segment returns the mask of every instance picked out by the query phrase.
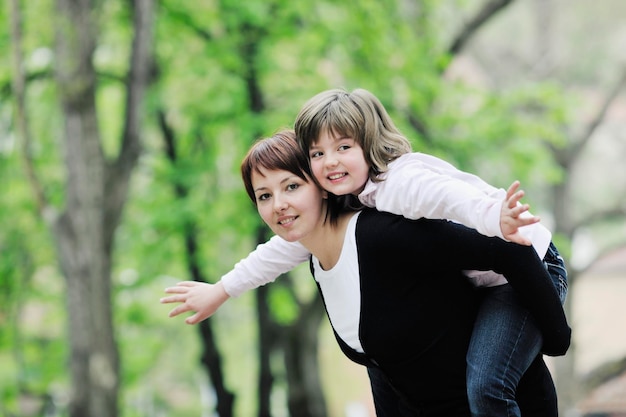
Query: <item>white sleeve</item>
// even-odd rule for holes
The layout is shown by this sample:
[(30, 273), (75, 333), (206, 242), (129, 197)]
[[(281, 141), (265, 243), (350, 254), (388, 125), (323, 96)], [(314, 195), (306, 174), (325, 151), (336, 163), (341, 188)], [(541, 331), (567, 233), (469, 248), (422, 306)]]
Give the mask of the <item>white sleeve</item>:
[[(422, 218), (451, 220), (475, 229), (483, 235), (503, 238), (500, 226), (500, 214), (504, 195), (500, 199), (498, 190), (491, 186), (482, 189), (469, 182), (463, 180), (463, 172), (458, 170), (446, 172), (437, 170), (417, 159), (402, 157), (390, 164), (389, 170), (384, 174), (383, 181), (375, 183), (369, 182), (364, 191), (363, 198), (359, 197), (365, 205), (413, 219)], [(459, 177), (452, 176), (458, 171)]]
[[(452, 177), (480, 190), (488, 196), (497, 199), (501, 204), (506, 195), (506, 191), (501, 188), (497, 188), (491, 185), (479, 177), (473, 174), (459, 170), (448, 162), (428, 154), (418, 153), (412, 153), (406, 158), (400, 157), (407, 161), (418, 160), (431, 171)], [(530, 225), (524, 226), (519, 229), (521, 234), (531, 241), (540, 258), (544, 257), (552, 238), (551, 232), (541, 223), (535, 223)], [(501, 231), (499, 222), (501, 213), (497, 213), (497, 226), (494, 219), (486, 220), (490, 227), (497, 227), (498, 233), (493, 235), (500, 237)], [(522, 217), (529, 217), (533, 215), (529, 211), (521, 214)]]
[(277, 236), (273, 236), (270, 240), (263, 244), (258, 245), (255, 251), (251, 252), (247, 257), (236, 263), (233, 269), (221, 278), (225, 291), (232, 297), (236, 297), (248, 290), (253, 289), (273, 281), (281, 274), (289, 271), (298, 265), (308, 260), (310, 256), (310, 252), (298, 242), (289, 242)]

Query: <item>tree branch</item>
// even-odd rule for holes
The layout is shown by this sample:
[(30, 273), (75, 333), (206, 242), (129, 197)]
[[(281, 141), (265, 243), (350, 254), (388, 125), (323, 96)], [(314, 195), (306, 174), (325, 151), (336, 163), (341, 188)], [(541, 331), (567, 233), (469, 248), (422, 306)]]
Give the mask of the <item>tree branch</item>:
[(601, 125), (605, 118), (608, 111), (624, 86), (626, 86), (626, 67), (612, 88), (608, 92), (602, 104), (584, 132), (580, 136), (578, 140), (574, 140), (572, 145), (564, 149), (560, 149), (550, 142), (546, 144), (554, 155), (555, 159), (561, 167), (568, 167), (580, 155), (582, 151), (592, 138), (597, 128)]
[[(153, 67), (152, 52), (154, 12), (154, 0), (136, 0), (132, 2), (133, 8), (133, 26), (135, 30), (130, 61), (130, 68), (127, 80), (125, 116), (121, 148), (117, 159), (113, 165), (108, 167), (106, 189), (108, 197), (106, 201), (107, 206), (106, 221), (108, 225), (116, 225), (119, 221), (124, 204), (127, 198), (130, 176), (141, 152), (141, 129), (143, 109), (143, 99), (148, 85), (150, 81)], [(116, 227), (106, 227), (107, 231), (113, 232)], [(112, 235), (107, 236), (107, 241), (111, 243)]]
[(586, 226), (589, 226), (603, 221), (618, 220), (623, 220), (626, 216), (626, 205), (621, 206), (623, 207), (617, 206), (613, 207), (604, 209), (593, 213), (588, 216), (586, 216), (581, 220), (574, 225), (573, 230), (578, 230)]
[(573, 152), (574, 156), (579, 154), (581, 151), (590, 140), (596, 130), (602, 123), (606, 117), (606, 115), (611, 106), (619, 94), (621, 90), (626, 84), (626, 67), (613, 87), (613, 88), (608, 91), (604, 101), (595, 116), (589, 124), (585, 132), (581, 135), (580, 140), (576, 141), (574, 146), (571, 151)]
[[(481, 27), (501, 10), (513, 2), (515, 0), (488, 0), (482, 7), (461, 29), (459, 33), (454, 38), (446, 52), (448, 55), (453, 56), (459, 54), (472, 37), (476, 34)], [(410, 113), (406, 115), (410, 124), (421, 136), (427, 143), (432, 143), (432, 137), (427, 125), (421, 117), (414, 113)], [(449, 64), (440, 64), (439, 70), (442, 74)]]
[(27, 112), (25, 95), (26, 77), (23, 64), (22, 41), (22, 17), (20, 7), (19, 0), (10, 0), (11, 28), (11, 36), (13, 40), (13, 66), (12, 89), (16, 105), (16, 122), (18, 135), (21, 139), (22, 158), (22, 162), (35, 199), (37, 210), (39, 214), (43, 214), (48, 204), (41, 181), (36, 171), (31, 150), (32, 148), (32, 137), (30, 132)]
[(171, 8), (167, 3), (163, 2), (164, 3), (160, 6), (167, 11), (167, 15), (175, 20), (179, 22), (184, 26), (190, 29), (197, 35), (202, 39), (206, 41), (211, 41), (212, 37), (211, 33), (206, 30), (196, 23), (189, 15), (190, 14)]
[(119, 157), (117, 168), (129, 173), (141, 151), (140, 136), (142, 102), (150, 77), (152, 66), (152, 46), (154, 11), (153, 0), (135, 0), (134, 5), (134, 22), (135, 34), (133, 39), (130, 68), (127, 81), (126, 104), (126, 109), (121, 151)]
[(488, 21), (496, 14), (510, 4), (515, 0), (491, 0), (486, 3), (482, 7), (473, 18), (471, 18), (454, 38), (448, 49), (448, 54), (452, 56), (457, 55), (484, 24)]

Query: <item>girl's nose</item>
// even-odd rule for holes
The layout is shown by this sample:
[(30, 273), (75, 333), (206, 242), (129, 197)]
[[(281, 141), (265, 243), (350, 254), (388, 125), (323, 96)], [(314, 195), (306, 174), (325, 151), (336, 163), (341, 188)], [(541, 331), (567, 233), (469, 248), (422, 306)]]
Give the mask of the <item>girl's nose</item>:
[(335, 156), (331, 155), (327, 155), (325, 158), (325, 165), (328, 167), (333, 167), (338, 165), (338, 160)]

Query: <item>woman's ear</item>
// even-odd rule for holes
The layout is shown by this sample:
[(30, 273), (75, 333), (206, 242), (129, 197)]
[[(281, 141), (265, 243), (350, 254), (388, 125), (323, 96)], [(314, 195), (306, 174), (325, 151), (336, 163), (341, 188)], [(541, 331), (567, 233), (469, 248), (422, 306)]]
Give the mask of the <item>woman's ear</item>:
[(328, 199), (328, 192), (325, 190), (323, 190), (322, 197), (324, 199)]

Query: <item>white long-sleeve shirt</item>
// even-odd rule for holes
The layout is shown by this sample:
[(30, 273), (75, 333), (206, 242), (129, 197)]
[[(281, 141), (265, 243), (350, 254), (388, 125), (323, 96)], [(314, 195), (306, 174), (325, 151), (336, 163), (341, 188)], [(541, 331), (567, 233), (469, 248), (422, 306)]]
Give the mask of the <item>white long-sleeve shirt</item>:
[[(369, 181), (358, 197), (364, 205), (413, 219), (423, 218), (452, 220), (475, 229), (483, 235), (503, 238), (500, 226), (500, 211), (507, 191), (492, 186), (477, 176), (459, 170), (449, 163), (433, 156), (421, 153), (409, 153), (401, 156), (389, 164), (388, 170), (380, 176), (383, 180), (378, 182)], [(221, 278), (224, 288), (229, 295), (235, 297), (250, 289), (272, 282), (281, 274), (308, 260), (310, 255), (307, 249), (297, 242), (288, 242), (275, 235), (267, 242), (258, 246), (249, 256), (237, 263), (233, 269)], [(551, 232), (539, 223), (520, 228), (520, 232), (531, 241), (540, 258), (544, 257), (551, 240)], [(499, 285), (507, 281), (504, 277), (491, 271), (467, 271), (468, 276), (476, 286), (488, 286)]]

